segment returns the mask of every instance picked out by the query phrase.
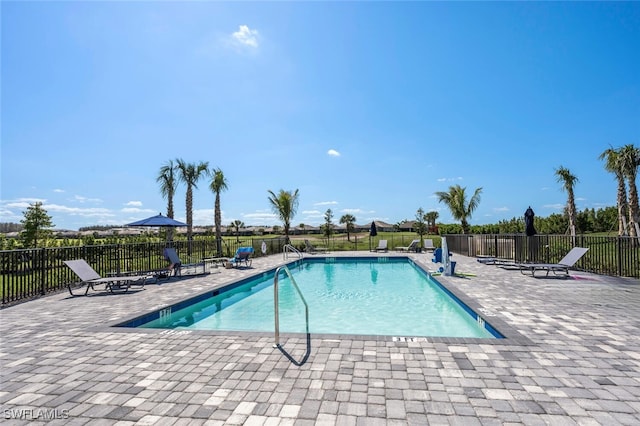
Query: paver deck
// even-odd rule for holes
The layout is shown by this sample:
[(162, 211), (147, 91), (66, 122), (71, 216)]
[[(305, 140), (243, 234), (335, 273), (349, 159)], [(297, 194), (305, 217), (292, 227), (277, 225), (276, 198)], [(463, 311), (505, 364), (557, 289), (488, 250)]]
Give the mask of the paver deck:
[[(0, 310), (0, 402), (4, 424), (29, 424), (40, 421), (53, 424), (144, 425), (240, 424), (253, 425), (491, 425), (495, 424), (608, 425), (640, 425), (640, 283), (636, 280), (607, 277), (572, 271), (572, 279), (534, 278), (456, 255), (457, 270), (474, 276), (437, 278), (498, 322), (523, 337), (498, 340), (357, 338), (346, 336), (312, 336), (310, 358), (298, 367), (273, 348), (273, 336), (265, 334), (112, 328), (114, 323), (282, 264), (282, 254), (254, 259), (252, 269), (221, 269), (210, 275), (147, 285), (144, 290), (121, 294), (94, 293), (87, 297), (70, 297), (66, 292)], [(306, 348), (305, 336), (287, 336), (282, 343), (295, 359), (301, 357)], [(409, 254), (419, 263), (434, 271), (431, 254)], [(363, 253), (331, 253), (347, 256)], [(381, 256), (396, 255), (392, 253), (369, 254)]]

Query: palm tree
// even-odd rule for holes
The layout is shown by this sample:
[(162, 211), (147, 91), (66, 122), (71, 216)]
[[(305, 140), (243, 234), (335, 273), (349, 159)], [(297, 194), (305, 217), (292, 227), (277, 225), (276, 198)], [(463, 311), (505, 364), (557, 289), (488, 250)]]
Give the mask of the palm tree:
[(623, 172), (628, 182), (629, 188), (629, 215), (630, 235), (634, 237), (640, 237), (640, 209), (638, 197), (637, 181), (638, 169), (640, 166), (640, 148), (636, 147), (632, 144), (624, 145), (619, 151), (619, 154), (622, 165)]
[(298, 189), (292, 192), (281, 189), (277, 195), (272, 191), (268, 189), (270, 203), (273, 211), (278, 215), (279, 219), (283, 222), (285, 239), (287, 244), (290, 242), (289, 237), (290, 224), (297, 211), (299, 193)]
[(177, 168), (180, 172), (179, 179), (187, 185), (186, 197), (187, 234), (188, 248), (188, 254), (191, 254), (192, 229), (193, 223), (193, 188), (197, 188), (197, 183), (201, 176), (208, 171), (208, 162), (201, 162), (197, 164), (193, 163), (187, 163), (181, 159), (177, 159)]
[[(167, 199), (167, 217), (174, 218), (174, 205), (173, 201), (178, 181), (176, 175), (176, 167), (173, 160), (168, 160), (160, 169), (156, 180), (160, 185), (160, 191), (163, 197)], [(173, 228), (169, 227), (167, 231), (167, 237), (168, 241), (172, 241), (173, 237)]]
[(617, 182), (617, 199), (618, 221), (619, 226), (618, 235), (621, 236), (627, 234), (626, 219), (628, 206), (627, 199), (627, 195), (624, 172), (619, 150), (612, 148), (610, 148), (601, 153), (600, 157), (598, 158), (605, 161), (605, 169), (615, 175)]
[(436, 211), (431, 211), (425, 214), (425, 220), (427, 220), (428, 224), (428, 231), (431, 232), (435, 232), (436, 226), (436, 221), (439, 217), (439, 213)]
[(222, 245), (221, 222), (220, 193), (228, 189), (228, 183), (222, 171), (218, 168), (210, 172), (212, 179), (209, 186), (210, 190), (215, 193), (215, 208), (214, 217), (216, 241), (218, 256), (222, 256)]
[(460, 220), (463, 234), (468, 233), (469, 227), (468, 218), (470, 218), (473, 212), (479, 205), (482, 188), (477, 188), (468, 203), (466, 197), (466, 188), (462, 188), (459, 185), (449, 186), (449, 192), (435, 192), (439, 202), (444, 202), (450, 210), (454, 219)]
[(566, 212), (568, 216), (570, 235), (574, 238), (576, 235), (576, 217), (577, 215), (575, 203), (574, 189), (575, 185), (578, 181), (578, 178), (571, 173), (570, 170), (562, 166), (560, 166), (555, 172), (558, 182), (563, 184), (563, 188), (567, 193), (567, 201)]
[(348, 238), (348, 241), (350, 241), (350, 233), (354, 231), (355, 227), (355, 225), (356, 217), (350, 214), (345, 214), (340, 218), (339, 223), (341, 224), (345, 224)]
[(240, 229), (245, 227), (245, 223), (239, 220), (234, 220), (230, 225), (231, 228), (235, 229), (236, 236), (236, 240), (239, 244), (239, 241), (240, 243), (239, 236)]

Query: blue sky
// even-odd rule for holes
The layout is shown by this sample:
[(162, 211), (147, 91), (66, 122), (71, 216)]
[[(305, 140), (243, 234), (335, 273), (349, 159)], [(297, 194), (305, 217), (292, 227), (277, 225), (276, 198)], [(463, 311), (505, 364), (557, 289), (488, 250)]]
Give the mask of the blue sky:
[[(353, 214), (360, 225), (375, 219), (392, 223), (414, 218), (417, 208), (439, 211), (442, 223), (456, 222), (433, 194), (457, 183), (471, 192), (482, 186), (482, 201), (469, 222), (480, 225), (521, 216), (529, 205), (541, 216), (561, 212), (567, 198), (553, 172), (563, 165), (580, 179), (575, 188), (578, 209), (615, 206), (616, 183), (597, 156), (605, 149), (640, 142), (640, 4), (633, 2), (469, 2), (5, 2), (1, 3), (2, 71), (0, 222), (19, 222), (28, 204), (41, 200), (59, 230), (92, 225), (120, 225), (167, 210), (155, 179), (162, 164), (178, 157), (188, 162), (207, 161), (224, 172), (230, 188), (222, 194), (223, 224), (239, 219), (249, 226), (279, 224), (269, 207), (267, 190), (300, 190), (300, 205), (293, 224), (319, 225), (327, 208), (332, 208), (335, 223), (345, 213)], [(203, 179), (194, 194), (194, 225), (212, 225), (214, 197)], [(184, 187), (178, 188), (175, 218), (185, 220)]]

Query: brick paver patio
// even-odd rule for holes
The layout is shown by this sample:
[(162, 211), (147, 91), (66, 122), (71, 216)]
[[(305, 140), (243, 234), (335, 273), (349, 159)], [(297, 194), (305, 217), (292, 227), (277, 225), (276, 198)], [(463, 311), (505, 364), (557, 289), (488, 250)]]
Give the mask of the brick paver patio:
[[(114, 323), (164, 306), (243, 277), (269, 270), (284, 261), (281, 254), (253, 260), (253, 269), (219, 271), (203, 277), (175, 280), (125, 294), (94, 293), (84, 298), (61, 293), (1, 310), (0, 401), (4, 425), (48, 422), (52, 424), (143, 425), (243, 424), (250, 425), (443, 425), (540, 424), (563, 425), (640, 425), (640, 282), (572, 271), (572, 279), (534, 278), (456, 255), (457, 271), (475, 275), (464, 277), (437, 277), (446, 286), (465, 295), (465, 300), (499, 328), (507, 329), (510, 337), (502, 340), (411, 338), (405, 339), (312, 335), (309, 359), (297, 367), (273, 347), (273, 335), (261, 334), (111, 328)], [(307, 346), (305, 336), (285, 336), (282, 343), (295, 359), (301, 359)], [(411, 254), (417, 262), (432, 270), (431, 254)]]

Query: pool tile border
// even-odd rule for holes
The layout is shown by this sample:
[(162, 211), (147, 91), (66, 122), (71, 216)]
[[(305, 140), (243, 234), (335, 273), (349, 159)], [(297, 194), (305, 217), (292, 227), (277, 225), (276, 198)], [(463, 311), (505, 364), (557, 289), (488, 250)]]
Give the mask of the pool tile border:
[[(416, 342), (420, 341), (432, 343), (458, 344), (518, 345), (522, 346), (533, 345), (532, 341), (520, 333), (513, 327), (504, 321), (496, 314), (483, 308), (478, 302), (460, 290), (445, 284), (447, 276), (432, 277), (442, 289), (464, 304), (463, 308), (482, 318), (503, 337), (499, 338), (480, 338), (425, 336), (415, 336), (405, 335), (401, 336), (379, 335), (311, 333), (311, 338), (350, 340), (396, 342)], [(130, 330), (156, 332), (160, 334), (168, 334), (166, 329), (149, 329), (123, 325), (137, 322), (140, 324), (158, 318), (153, 315), (164, 309), (178, 305), (186, 306), (192, 304), (216, 294), (222, 288), (233, 288), (274, 272), (276, 268), (265, 271), (260, 271), (233, 282), (221, 284), (191, 297), (167, 304), (159, 309), (153, 310), (110, 323), (106, 327), (118, 332)], [(407, 260), (427, 275), (432, 275), (431, 271), (413, 258), (404, 254), (388, 256), (328, 256), (323, 254), (305, 258), (304, 260), (314, 262), (320, 262), (329, 258), (367, 261), (371, 259), (385, 257), (396, 259), (396, 261)], [(176, 330), (176, 333), (183, 332), (205, 333), (209, 335), (234, 336), (242, 337), (253, 336), (269, 336), (274, 334), (269, 332), (247, 331), (186, 330)], [(281, 333), (282, 337), (297, 338), (306, 338), (304, 333)], [(283, 263), (289, 267), (295, 266), (299, 259)]]

